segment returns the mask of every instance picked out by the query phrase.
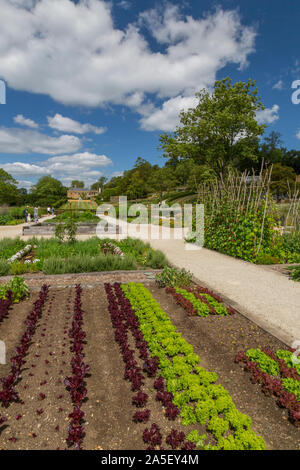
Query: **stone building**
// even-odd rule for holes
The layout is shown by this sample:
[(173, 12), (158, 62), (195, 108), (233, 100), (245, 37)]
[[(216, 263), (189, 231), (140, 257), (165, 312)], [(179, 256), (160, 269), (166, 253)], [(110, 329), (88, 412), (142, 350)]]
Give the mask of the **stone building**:
[(67, 194), (68, 199), (76, 199), (74, 200), (83, 199), (81, 200), (94, 199), (99, 193), (99, 191), (98, 190), (94, 190), (78, 188), (69, 188)]

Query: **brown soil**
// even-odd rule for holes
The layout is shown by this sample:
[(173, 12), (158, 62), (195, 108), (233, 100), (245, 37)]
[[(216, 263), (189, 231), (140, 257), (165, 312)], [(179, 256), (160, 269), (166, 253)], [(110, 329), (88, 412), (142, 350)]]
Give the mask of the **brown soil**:
[[(21, 379), (16, 388), (24, 404), (14, 403), (7, 408), (0, 408), (0, 414), (9, 420), (0, 429), (0, 449), (66, 449), (68, 416), (72, 409), (69, 393), (64, 386), (63, 379), (71, 374), (68, 330), (72, 322), (75, 289), (71, 287), (51, 289), (26, 359)], [(145, 449), (142, 437), (143, 430), (154, 422), (158, 424), (165, 438), (171, 429), (188, 431), (193, 428), (181, 427), (177, 418), (174, 422), (166, 420), (161, 404), (156, 401), (152, 378), (147, 378), (142, 390), (150, 396), (147, 406), (152, 412), (148, 424), (135, 424), (131, 419), (137, 409), (132, 403), (133, 392), (128, 381), (123, 380), (124, 366), (114, 335), (103, 284), (83, 288), (82, 298), (84, 315), (84, 329), (87, 335), (85, 347), (85, 362), (92, 367), (86, 379), (88, 398), (82, 407), (86, 415), (84, 449)], [(280, 342), (237, 313), (231, 317), (212, 317), (207, 318), (189, 317), (181, 307), (177, 306), (173, 298), (151, 282), (147, 282), (147, 286), (168, 314), (185, 339), (192, 344), (202, 360), (202, 366), (219, 374), (220, 381), (230, 393), (239, 409), (252, 417), (254, 430), (263, 436), (269, 449), (300, 449), (300, 431), (288, 421), (286, 412), (279, 409), (272, 398), (265, 397), (257, 386), (251, 384), (247, 373), (243, 372), (239, 365), (234, 364), (234, 356), (237, 351), (246, 347), (268, 346), (276, 348), (283, 346)], [(11, 308), (9, 315), (0, 325), (0, 338), (6, 342), (8, 362), (24, 330), (24, 321), (37, 297), (37, 292), (33, 292), (30, 298)], [(11, 368), (9, 364), (0, 367), (0, 377), (6, 376)], [(43, 400), (39, 393), (47, 395)], [(8, 439), (17, 438), (16, 443)], [(136, 357), (140, 366), (142, 361)], [(78, 275), (76, 282), (82, 277)], [(36, 413), (42, 409), (42, 414)]]
[(178, 330), (189, 343), (193, 345), (195, 352), (201, 357), (201, 365), (208, 370), (217, 372), (219, 376), (219, 381), (229, 392), (239, 410), (252, 418), (253, 422), (253, 430), (264, 438), (269, 449), (300, 449), (300, 430), (288, 421), (287, 411), (279, 408), (274, 398), (265, 396), (262, 392), (260, 385), (254, 385), (250, 382), (249, 375), (240, 365), (233, 362), (238, 351), (251, 348), (268, 347), (274, 350), (282, 348), (286, 350), (287, 346), (243, 316), (238, 313), (231, 316), (223, 317), (212, 315), (208, 317), (188, 316), (185, 310), (177, 304), (171, 295), (153, 285), (148, 287), (154, 297), (170, 317)]

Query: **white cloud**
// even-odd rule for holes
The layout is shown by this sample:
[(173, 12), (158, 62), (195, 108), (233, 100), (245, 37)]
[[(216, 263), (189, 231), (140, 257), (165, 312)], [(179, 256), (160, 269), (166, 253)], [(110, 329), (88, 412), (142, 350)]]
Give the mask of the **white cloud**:
[(300, 139), (300, 129), (296, 135), (297, 138)]
[(272, 108), (266, 108), (257, 112), (256, 117), (259, 124), (270, 124), (279, 119), (279, 107), (277, 104), (273, 104)]
[(79, 138), (75, 136), (66, 135), (62, 135), (59, 137), (54, 137), (43, 134), (37, 131), (14, 128), (6, 128), (2, 127), (0, 130), (0, 152), (5, 153), (19, 154), (34, 153), (46, 154), (53, 155), (76, 152), (81, 146), (81, 142)]
[(124, 172), (125, 171), (117, 171), (113, 172), (110, 176), (110, 178), (116, 177), (123, 176)]
[(28, 177), (43, 176), (51, 173), (49, 171), (46, 167), (43, 167), (38, 165), (19, 162), (12, 162), (14, 163), (10, 163), (2, 164), (1, 166), (4, 170), (11, 174), (15, 177), (21, 176), (22, 177), (26, 176)]
[(50, 175), (61, 180), (65, 184), (67, 184), (74, 179), (79, 179), (85, 181), (86, 184), (90, 184), (96, 181), (99, 177), (103, 175), (102, 169), (112, 164), (112, 160), (105, 155), (100, 155), (88, 152), (83, 152), (70, 155), (64, 155), (51, 157), (44, 161), (33, 164), (17, 162), (2, 164), (1, 167), (16, 178), (21, 177), (33, 177), (38, 178), (45, 175)]
[(197, 106), (198, 101), (195, 96), (187, 97), (178, 96), (176, 97), (164, 102), (162, 108), (153, 110), (148, 110), (144, 113), (145, 117), (140, 120), (141, 126), (144, 130), (154, 131), (155, 130), (162, 130), (167, 132), (174, 130), (179, 123), (179, 115), (180, 111), (185, 110), (185, 111), (189, 108)]
[(34, 183), (31, 181), (23, 180), (19, 180), (18, 183), (18, 187), (21, 188), (30, 189), (31, 187)]
[(274, 89), (281, 90), (283, 89), (284, 84), (282, 80), (280, 80), (274, 84), (272, 88)]
[(62, 116), (61, 114), (57, 114), (52, 117), (48, 116), (47, 118), (49, 126), (50, 127), (59, 131), (63, 132), (79, 134), (91, 133), (100, 134), (104, 133), (107, 129), (104, 127), (97, 127), (93, 125), (89, 124), (83, 124), (70, 118)]
[(18, 124), (32, 128), (38, 129), (37, 128), (39, 127), (38, 124), (33, 121), (33, 120), (26, 118), (21, 114), (18, 115), (14, 117), (14, 122)]
[[(217, 72), (230, 63), (242, 67), (246, 66), (248, 55), (254, 50), (255, 32), (251, 27), (243, 26), (239, 16), (235, 11), (224, 11), (220, 9), (199, 19), (181, 16), (178, 8), (167, 4), (163, 13), (152, 10), (141, 15), (139, 24), (129, 24), (124, 31), (116, 28), (111, 14), (112, 3), (100, 0), (83, 0), (75, 4), (70, 0), (41, 0), (29, 11), (6, 0), (0, 0), (1, 6), (0, 51), (1, 74), (9, 86), (18, 90), (47, 94), (59, 102), (70, 105), (94, 106), (112, 104), (122, 104), (136, 107), (136, 99), (145, 98), (144, 105), (149, 98), (167, 101), (173, 98), (186, 99), (204, 87), (210, 87), (215, 81)], [(161, 46), (160, 51), (153, 51), (150, 44), (142, 33), (145, 26)], [(164, 108), (169, 108), (172, 104), (168, 103)], [(147, 126), (152, 129), (154, 123)]]
[(31, 9), (34, 5), (35, 7), (36, 3), (40, 0), (8, 0), (11, 4), (24, 8)]
[(130, 1), (126, 0), (121, 0), (117, 5), (122, 8), (126, 10), (130, 9), (132, 4), (131, 3)]

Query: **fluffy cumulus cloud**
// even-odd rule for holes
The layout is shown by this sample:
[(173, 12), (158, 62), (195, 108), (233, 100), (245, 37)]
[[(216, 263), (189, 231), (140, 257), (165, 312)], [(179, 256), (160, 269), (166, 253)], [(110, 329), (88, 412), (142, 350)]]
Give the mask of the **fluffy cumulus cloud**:
[(39, 132), (35, 130), (31, 130), (15, 128), (6, 128), (2, 127), (0, 130), (0, 153), (20, 154), (35, 153), (53, 155), (76, 152), (81, 148), (81, 142), (78, 137), (70, 135), (62, 135), (58, 137), (53, 137)]
[(32, 120), (28, 118), (26, 118), (21, 114), (18, 115), (14, 117), (14, 122), (20, 125), (25, 126), (36, 129), (39, 127), (37, 123), (36, 123)]
[(277, 120), (279, 119), (279, 107), (277, 104), (273, 104), (272, 108), (265, 108), (264, 110), (258, 111), (256, 115), (257, 119), (257, 121), (261, 124), (271, 124)]
[(50, 174), (49, 170), (46, 167), (38, 165), (20, 162), (12, 162), (14, 163), (10, 163), (2, 164), (1, 166), (4, 170), (11, 174), (16, 178), (21, 177), (39, 177)]
[(296, 135), (297, 138), (300, 139), (300, 129)]
[(197, 103), (195, 96), (187, 97), (178, 96), (168, 100), (164, 102), (161, 108), (153, 109), (150, 113), (147, 109), (144, 113), (142, 109), (141, 112), (145, 116), (140, 120), (142, 129), (149, 130), (149, 131), (159, 129), (166, 131), (171, 131), (175, 128), (178, 123), (178, 116), (181, 110), (186, 110), (189, 108), (195, 107)]
[[(210, 87), (214, 82), (217, 72), (229, 63), (242, 67), (246, 66), (248, 55), (254, 50), (255, 32), (251, 27), (242, 25), (239, 15), (234, 11), (218, 10), (201, 18), (183, 17), (178, 8), (167, 4), (163, 11), (151, 10), (142, 14), (137, 22), (129, 25), (123, 30), (116, 28), (112, 15), (112, 3), (100, 0), (82, 0), (77, 3), (67, 0), (43, 0), (22, 2), (15, 0), (0, 0), (1, 8), (0, 49), (1, 74), (9, 86), (19, 90), (47, 94), (57, 101), (68, 105), (103, 106), (110, 104), (121, 104), (131, 107), (141, 115), (141, 123), (144, 129), (170, 129), (174, 119), (174, 110), (179, 106), (189, 105), (195, 92), (204, 87)], [(159, 50), (153, 50), (144, 33), (146, 27), (158, 44)]]
[(100, 134), (104, 133), (107, 129), (104, 127), (97, 127), (93, 125), (89, 124), (83, 124), (70, 118), (62, 116), (61, 114), (57, 114), (52, 117), (48, 116), (48, 125), (53, 129), (63, 132), (79, 134), (91, 133)]
[(84, 181), (88, 185), (96, 181), (99, 177), (103, 175), (103, 169), (113, 163), (106, 155), (100, 155), (88, 152), (83, 152), (70, 155), (64, 155), (51, 157), (46, 160), (33, 164), (17, 162), (2, 164), (1, 167), (6, 171), (11, 174), (17, 179), (27, 177), (31, 177), (36, 179), (42, 176), (50, 175), (61, 180), (64, 184), (68, 185), (73, 179), (79, 179)]

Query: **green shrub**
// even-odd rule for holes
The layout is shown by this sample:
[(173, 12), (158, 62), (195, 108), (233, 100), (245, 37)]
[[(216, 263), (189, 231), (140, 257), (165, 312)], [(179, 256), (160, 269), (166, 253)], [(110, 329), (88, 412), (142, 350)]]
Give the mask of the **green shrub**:
[(18, 275), (23, 274), (27, 272), (27, 265), (23, 263), (20, 261), (16, 261), (12, 263), (10, 267), (10, 273), (13, 275)]
[(298, 266), (297, 266), (291, 269), (291, 278), (295, 281), (300, 281), (300, 265)]
[(157, 250), (153, 250), (151, 249), (148, 254), (146, 260), (145, 264), (153, 269), (158, 269), (163, 268), (168, 265), (168, 262), (165, 256), (161, 251)]
[(14, 303), (16, 303), (29, 294), (29, 290), (27, 285), (23, 277), (14, 277), (12, 280), (4, 284), (0, 285), (0, 299), (5, 299), (8, 291), (11, 291), (13, 295), (12, 294), (12, 299)]
[(191, 285), (192, 279), (192, 274), (188, 271), (183, 268), (180, 270), (176, 268), (171, 268), (166, 266), (160, 274), (155, 276), (156, 281), (160, 287), (187, 287)]
[(0, 276), (4, 276), (9, 274), (10, 270), (10, 266), (6, 259), (0, 259)]
[(25, 247), (26, 243), (18, 238), (3, 238), (0, 242), (0, 258), (5, 259), (7, 259), (14, 255), (14, 254), (20, 250)]
[(60, 243), (56, 238), (45, 239), (43, 238), (37, 241), (37, 248), (35, 254), (36, 258), (43, 260), (48, 258), (55, 257), (59, 257), (66, 258), (70, 256), (79, 255), (77, 254), (94, 256), (100, 253), (100, 249), (99, 240), (96, 236), (84, 241), (77, 241), (73, 244), (67, 243)]
[(101, 253), (96, 256), (80, 255), (71, 256), (65, 259), (56, 256), (46, 259), (43, 264), (43, 272), (46, 274), (53, 274), (76, 273), (91, 272), (106, 271), (129, 270), (136, 269), (136, 264), (134, 258), (131, 256), (120, 257), (116, 255), (104, 254)]

